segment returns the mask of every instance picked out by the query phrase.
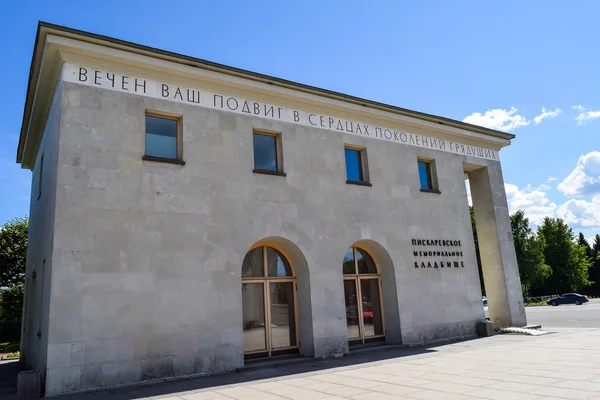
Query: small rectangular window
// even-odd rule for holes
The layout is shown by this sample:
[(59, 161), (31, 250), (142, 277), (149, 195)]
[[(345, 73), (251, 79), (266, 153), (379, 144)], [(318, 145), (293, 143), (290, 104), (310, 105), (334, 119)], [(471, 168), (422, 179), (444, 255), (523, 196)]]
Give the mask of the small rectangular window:
[(358, 148), (345, 147), (344, 151), (345, 157), (347, 183), (357, 184), (361, 184), (370, 186), (368, 178), (366, 159), (366, 150)]
[(145, 155), (143, 159), (153, 161), (168, 161), (182, 164), (182, 151), (181, 118), (177, 117), (170, 117), (146, 114), (146, 132)]
[(281, 175), (285, 175), (283, 172), (283, 166), (281, 152), (281, 135), (276, 133), (253, 132), (253, 139), (254, 163), (254, 172)]
[(354, 181), (363, 181), (363, 176), (362, 165), (361, 154), (360, 150), (345, 148), (345, 154), (346, 168), (347, 180)]
[(420, 183), (420, 187), (422, 191), (434, 192), (438, 192), (437, 187), (435, 176), (434, 161), (432, 160), (424, 160), (418, 159), (418, 168)]

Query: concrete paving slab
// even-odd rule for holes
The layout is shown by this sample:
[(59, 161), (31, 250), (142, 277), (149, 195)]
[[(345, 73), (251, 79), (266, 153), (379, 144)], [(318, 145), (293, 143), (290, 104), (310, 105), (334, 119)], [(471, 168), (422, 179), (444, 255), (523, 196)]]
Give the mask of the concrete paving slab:
[(495, 399), (507, 400), (600, 399), (600, 349), (589, 345), (600, 342), (600, 329), (588, 328), (559, 328), (550, 335), (536, 337), (530, 336), (506, 335), (419, 348), (403, 348), (364, 352), (333, 360), (312, 360), (298, 365), (288, 364), (262, 370), (252, 370), (175, 382), (166, 382), (145, 386), (69, 396), (71, 400), (146, 399), (159, 396), (173, 400), (272, 399), (354, 399), (358, 400), (383, 399), (427, 400), (432, 399), (456, 400)]

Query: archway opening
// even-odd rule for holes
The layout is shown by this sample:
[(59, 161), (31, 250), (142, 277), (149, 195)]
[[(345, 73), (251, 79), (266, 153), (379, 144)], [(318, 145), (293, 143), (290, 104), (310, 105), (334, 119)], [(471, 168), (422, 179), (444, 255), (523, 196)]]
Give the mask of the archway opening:
[(305, 356), (310, 356), (314, 354), (309, 277), (307, 263), (300, 249), (289, 240), (279, 237), (269, 237), (256, 242), (250, 249), (244, 258), (242, 265), (242, 289), (243, 337), (244, 359), (249, 360), (291, 355), (299, 353)]

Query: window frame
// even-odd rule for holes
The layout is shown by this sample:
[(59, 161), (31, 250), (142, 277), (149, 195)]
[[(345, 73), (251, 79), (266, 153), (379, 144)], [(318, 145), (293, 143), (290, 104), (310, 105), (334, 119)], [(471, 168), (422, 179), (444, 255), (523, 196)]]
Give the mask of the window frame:
[[(281, 176), (285, 177), (283, 158), (282, 137), (281, 132), (265, 130), (261, 129), (253, 129), (252, 133), (253, 167), (252, 172), (256, 174), (263, 174)], [(254, 135), (270, 136), (275, 138), (275, 156), (276, 168), (275, 170), (271, 170), (256, 168), (256, 161), (254, 155), (255, 148), (254, 147)]]
[[(435, 164), (435, 159), (418, 157), (417, 160), (417, 169), (419, 180), (420, 191), (426, 193), (431, 193), (440, 194), (437, 177), (436, 165)], [(419, 167), (420, 163), (424, 163), (427, 167), (428, 181), (431, 187), (429, 188), (425, 188), (421, 187), (421, 172)]]
[[(141, 160), (176, 164), (181, 165), (185, 165), (183, 158), (183, 116), (178, 114), (173, 114), (165, 112), (149, 110), (146, 110), (144, 116), (144, 154)], [(162, 119), (173, 120), (177, 122), (176, 141), (176, 158), (170, 158), (154, 156), (146, 154), (147, 129), (147, 118), (148, 116)]]
[[(370, 177), (368, 169), (368, 165), (367, 152), (366, 147), (348, 144), (344, 144), (344, 160), (346, 179), (346, 183), (349, 184), (371, 187)], [(348, 165), (346, 157), (346, 150), (356, 151), (359, 156), (359, 170), (362, 180), (348, 180)]]

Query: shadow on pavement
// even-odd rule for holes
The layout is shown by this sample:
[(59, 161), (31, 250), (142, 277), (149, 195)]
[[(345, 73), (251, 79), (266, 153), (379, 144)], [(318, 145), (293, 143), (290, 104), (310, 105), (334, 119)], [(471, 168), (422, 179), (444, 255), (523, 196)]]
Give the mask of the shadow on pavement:
[[(190, 391), (197, 391), (205, 389), (217, 389), (222, 386), (287, 376), (289, 375), (305, 373), (382, 361), (408, 356), (431, 353), (435, 351), (432, 346), (414, 347), (409, 348), (401, 346), (383, 346), (353, 351), (344, 357), (328, 359), (305, 359), (301, 358), (289, 359), (284, 362), (274, 362), (257, 365), (254, 369), (252, 364), (236, 372), (203, 377), (199, 377), (172, 381), (165, 381), (145, 385), (71, 395), (61, 396), (58, 399), (87, 400), (106, 398), (121, 400), (159, 396)], [(445, 345), (450, 343), (439, 344)]]
[(11, 399), (17, 399), (17, 376), (20, 370), (20, 365), (18, 360), (12, 360), (10, 361), (0, 361), (0, 399), (6, 400)]

